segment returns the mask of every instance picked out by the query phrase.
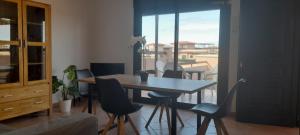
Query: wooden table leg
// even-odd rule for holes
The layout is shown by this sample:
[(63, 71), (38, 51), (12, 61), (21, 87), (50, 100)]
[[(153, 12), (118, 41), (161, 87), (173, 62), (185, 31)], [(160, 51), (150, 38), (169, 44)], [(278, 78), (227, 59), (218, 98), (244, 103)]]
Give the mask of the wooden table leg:
[(171, 109), (171, 135), (176, 135), (177, 129), (177, 121), (176, 116), (177, 112), (176, 114), (177, 110), (177, 99), (176, 97), (172, 97), (171, 102), (172, 102)]
[[(201, 115), (199, 114), (197, 114), (197, 128), (198, 130), (201, 126)], [(197, 93), (197, 104), (201, 104), (201, 91), (200, 91), (198, 92)]]

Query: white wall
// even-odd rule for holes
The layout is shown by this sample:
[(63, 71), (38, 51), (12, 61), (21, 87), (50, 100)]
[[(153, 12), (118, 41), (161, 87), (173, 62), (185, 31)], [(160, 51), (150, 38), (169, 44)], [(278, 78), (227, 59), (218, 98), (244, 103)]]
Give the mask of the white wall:
[(41, 2), (46, 3), (51, 5), (52, 21), (52, 67), (53, 75), (57, 75), (61, 76), (64, 68), (71, 64), (75, 65), (79, 68), (88, 68), (88, 63), (87, 59), (88, 49), (87, 18), (87, 12), (88, 6), (89, 6), (85, 0), (34, 0)]
[(89, 51), (89, 62), (119, 63), (125, 63), (125, 67), (126, 73), (132, 73), (133, 67), (133, 51), (130, 47), (131, 36), (133, 35), (133, 0), (93, 0), (93, 3), (91, 7), (90, 19), (89, 30), (90, 41), (89, 43), (91, 47)]

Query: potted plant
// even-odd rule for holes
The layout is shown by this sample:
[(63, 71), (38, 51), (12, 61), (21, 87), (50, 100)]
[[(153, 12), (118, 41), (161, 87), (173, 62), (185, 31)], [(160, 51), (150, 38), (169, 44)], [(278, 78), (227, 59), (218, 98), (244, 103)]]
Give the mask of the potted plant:
[(58, 79), (57, 76), (52, 76), (52, 101), (53, 105), (55, 103), (57, 103), (61, 100), (60, 89), (63, 85), (63, 81)]
[(69, 67), (64, 70), (63, 78), (62, 81), (64, 82), (65, 76), (66, 75), (69, 82), (67, 86), (65, 83), (63, 83), (61, 92), (62, 94), (62, 101), (59, 102), (59, 104), (61, 112), (67, 113), (70, 112), (71, 108), (72, 98), (70, 98), (70, 96), (71, 94), (74, 98), (74, 95), (78, 92), (77, 88), (76, 75), (76, 66), (72, 65), (69, 66)]

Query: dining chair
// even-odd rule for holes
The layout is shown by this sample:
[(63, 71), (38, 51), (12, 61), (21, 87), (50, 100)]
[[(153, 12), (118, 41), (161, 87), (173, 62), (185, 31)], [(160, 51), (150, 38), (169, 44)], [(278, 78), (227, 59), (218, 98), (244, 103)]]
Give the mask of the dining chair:
[[(82, 82), (78, 82), (78, 89), (80, 97), (88, 97), (88, 91), (90, 90), (92, 93), (93, 99), (96, 99), (97, 98), (97, 94), (98, 93), (94, 92), (93, 85), (86, 83)], [(94, 77), (94, 76), (90, 70), (88, 69), (79, 69), (81, 70), (76, 70), (76, 72), (77, 80), (85, 78)], [(87, 108), (88, 105), (87, 100), (82, 109), (82, 112), (85, 112)], [(97, 110), (96, 111), (97, 106), (94, 102), (93, 107), (93, 111), (94, 115), (96, 114)]]
[[(161, 108), (159, 118), (159, 122), (161, 122), (162, 116), (165, 108), (166, 111), (167, 121), (167, 122), (169, 130), (170, 130), (170, 123), (171, 123), (170, 119), (170, 115), (169, 111), (170, 101), (171, 97), (176, 97), (178, 98), (181, 94), (176, 93), (164, 92), (149, 92), (148, 95), (151, 98), (157, 101), (158, 101), (155, 108), (145, 126), (145, 128), (148, 128), (149, 125), (157, 111), (159, 107)], [(183, 73), (182, 71), (178, 71), (166, 70), (163, 75), (163, 77), (168, 78), (183, 78)], [(175, 113), (177, 113), (177, 117), (183, 127), (184, 127), (184, 124), (178, 112)]]
[(238, 88), (242, 83), (246, 83), (246, 80), (244, 79), (240, 79), (231, 89), (220, 106), (214, 104), (208, 103), (202, 103), (195, 106), (191, 109), (192, 111), (205, 117), (202, 123), (200, 128), (198, 130), (198, 135), (205, 135), (206, 131), (211, 120), (212, 118), (214, 121), (217, 132), (217, 135), (222, 135), (222, 130), (225, 135), (229, 135), (227, 130), (222, 120), (221, 119), (227, 115), (230, 112), (231, 108), (232, 100), (234, 95), (238, 89)]
[(118, 80), (114, 79), (104, 79), (96, 78), (96, 86), (98, 94), (98, 100), (100, 101), (102, 109), (112, 115), (107, 123), (103, 132), (104, 135), (106, 134), (114, 122), (117, 117), (118, 121), (117, 123), (118, 129), (118, 134), (123, 134), (125, 133), (125, 129), (124, 124), (125, 124), (124, 120), (127, 118), (134, 131), (137, 135), (139, 135), (139, 132), (133, 122), (129, 115), (130, 114), (136, 112), (141, 109), (142, 105), (131, 103), (125, 91), (122, 87)]

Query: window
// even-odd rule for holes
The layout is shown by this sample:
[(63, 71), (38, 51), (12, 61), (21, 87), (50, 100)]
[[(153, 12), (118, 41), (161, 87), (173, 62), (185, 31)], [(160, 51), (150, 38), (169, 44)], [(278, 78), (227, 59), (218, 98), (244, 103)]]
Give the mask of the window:
[[(206, 11), (190, 12), (173, 14), (169, 14), (146, 16), (142, 16), (142, 35), (146, 37), (147, 43), (145, 47), (148, 51), (142, 55), (142, 70), (154, 70), (155, 72), (153, 75), (161, 77), (166, 69), (174, 70), (174, 65), (178, 65), (176, 70), (183, 70), (189, 72), (184, 76), (188, 79), (210, 79), (217, 80), (218, 66), (218, 57), (219, 35), (220, 14), (220, 10), (208, 10)], [(207, 92), (203, 92), (205, 96), (204, 100), (216, 103), (216, 85)], [(196, 93), (192, 95), (187, 94), (180, 97), (179, 102), (196, 104), (197, 95)], [(147, 91), (142, 91), (142, 97), (147, 98)], [(197, 72), (191, 72), (193, 71), (203, 71), (202, 76), (198, 76)], [(214, 76), (205, 76), (209, 73), (216, 75)], [(179, 26), (175, 26), (177, 20)], [(178, 41), (176, 45), (174, 41)], [(178, 35), (177, 40), (175, 35)], [(178, 33), (174, 32), (178, 31)]]

